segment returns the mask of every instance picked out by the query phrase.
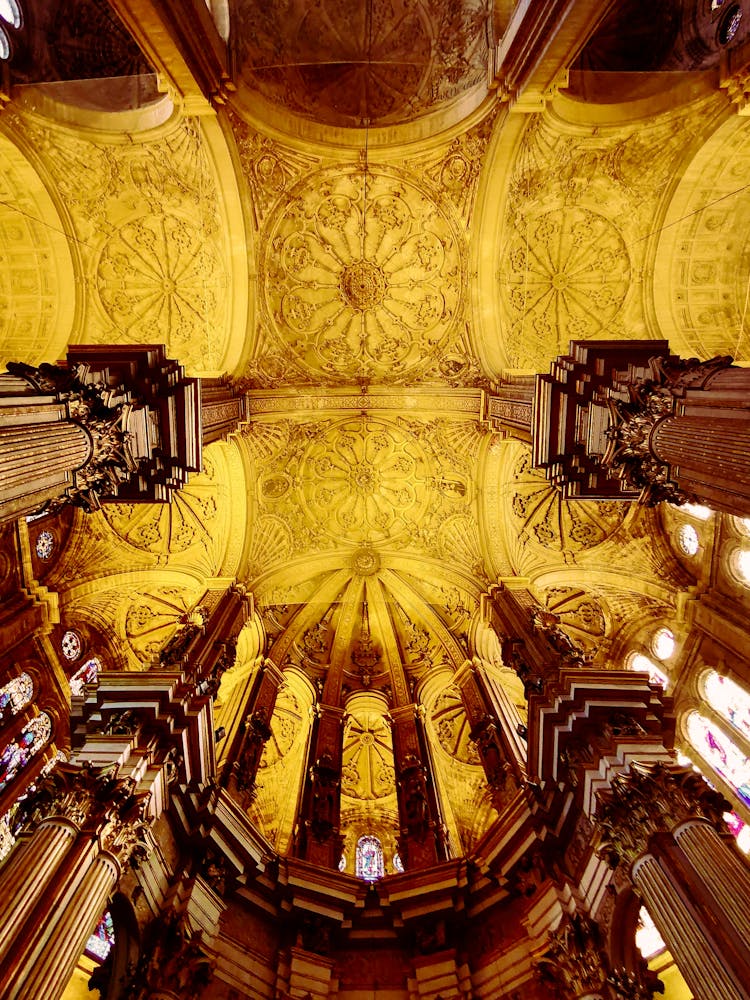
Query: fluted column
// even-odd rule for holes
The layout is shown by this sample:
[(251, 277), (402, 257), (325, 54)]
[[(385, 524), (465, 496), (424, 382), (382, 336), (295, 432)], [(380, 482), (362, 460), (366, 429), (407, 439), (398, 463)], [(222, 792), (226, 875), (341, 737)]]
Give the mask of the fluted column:
[(728, 922), (742, 939), (750, 941), (750, 872), (746, 863), (737, 853), (734, 845), (727, 843), (707, 821), (700, 819), (686, 821), (672, 833), (674, 838), (705, 888), (706, 893), (715, 899), (718, 908), (722, 910)]
[(6, 995), (9, 1000), (56, 1000), (62, 994), (74, 971), (76, 964), (97, 924), (120, 875), (120, 865), (111, 854), (104, 852), (98, 855), (89, 866), (77, 888), (56, 920), (52, 933), (40, 938), (39, 946), (29, 955), (23, 967), (18, 969), (16, 978)]
[(746, 493), (750, 490), (750, 467), (747, 462), (750, 451), (750, 429), (734, 419), (708, 418), (702, 415), (685, 414), (666, 417), (654, 426), (650, 439), (651, 450), (656, 459), (677, 473), (679, 481), (689, 483), (693, 490), (700, 489), (700, 484), (713, 484)]
[(89, 461), (93, 452), (93, 442), (90, 434), (79, 424), (66, 419), (63, 407), (58, 405), (53, 409), (60, 412), (56, 423), (49, 422), (48, 407), (38, 408), (39, 422), (26, 422), (8, 427), (0, 427), (0, 509), (10, 517), (18, 515), (61, 493), (73, 483), (73, 473)]
[(232, 766), (224, 768), (221, 780), (239, 799), (246, 809), (254, 801), (257, 773), (264, 747), (271, 733), (270, 725), (274, 710), (277, 695), (283, 679), (282, 674), (271, 660), (266, 659), (256, 676), (245, 706), (244, 722), (234, 737), (227, 757)]
[(470, 727), (470, 735), (476, 746), (484, 770), (494, 807), (499, 811), (505, 807), (521, 786), (521, 781), (526, 777), (523, 756), (525, 752), (518, 729), (521, 719), (510, 704), (500, 685), (493, 683), (480, 660), (476, 664), (468, 660), (455, 674), (454, 681), (461, 693), (462, 701)]
[(716, 942), (707, 937), (705, 930), (696, 920), (694, 911), (686, 902), (657, 858), (649, 853), (636, 860), (631, 869), (634, 884), (691, 990), (702, 1000), (747, 1000), (750, 994), (735, 978), (731, 971), (724, 966)]
[(300, 832), (298, 840), (297, 855), (312, 863), (328, 869), (336, 869), (341, 855), (343, 840), (339, 830), (343, 719), (343, 710), (335, 706), (323, 704), (317, 707), (310, 746), (309, 763), (300, 812)]
[(0, 996), (9, 1000), (58, 1000), (88, 939), (98, 921), (124, 864), (142, 844), (144, 796), (135, 796), (133, 780), (117, 778), (110, 768), (101, 772), (91, 767), (61, 763), (40, 782), (35, 793), (25, 803), (28, 824), (39, 823), (28, 844), (17, 848), (10, 856), (0, 879), (0, 941)]
[(394, 757), (396, 764), (400, 835), (398, 839), (399, 853), (407, 868), (411, 870), (429, 867), (445, 859), (446, 851), (431, 763), (422, 727), (422, 719), (415, 704), (392, 709)]
[[(750, 1000), (750, 945), (746, 928), (750, 925), (741, 908), (750, 897), (750, 870), (729, 849), (715, 831), (723, 826), (722, 816), (729, 804), (691, 769), (662, 763), (648, 764), (633, 762), (628, 771), (615, 775), (608, 790), (600, 793), (595, 818), (598, 834), (598, 853), (614, 867), (624, 860), (629, 864), (629, 874), (690, 988), (702, 1000)], [(717, 886), (710, 884), (718, 876)]]
[(51, 817), (42, 822), (28, 841), (18, 846), (9, 858), (0, 875), (0, 963), (19, 928), (46, 893), (49, 886), (66, 854), (70, 849), (78, 832), (77, 827), (70, 821), (62, 817)]

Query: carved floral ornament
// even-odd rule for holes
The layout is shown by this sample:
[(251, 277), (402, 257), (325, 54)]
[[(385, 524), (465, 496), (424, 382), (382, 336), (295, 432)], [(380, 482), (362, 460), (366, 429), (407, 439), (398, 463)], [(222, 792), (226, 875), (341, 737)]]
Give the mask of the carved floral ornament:
[[(312, 520), (336, 537), (360, 543), (391, 538), (401, 533), (408, 522), (418, 522), (431, 496), (428, 460), (419, 442), (397, 427), (364, 416), (342, 422), (323, 437), (313, 439), (302, 459), (298, 478), (300, 497), (304, 509)], [(373, 564), (362, 550), (356, 567), (366, 569)]]
[(712, 824), (717, 831), (724, 832), (726, 827), (722, 817), (732, 807), (721, 794), (712, 789), (693, 768), (661, 763), (649, 764), (633, 762), (627, 772), (621, 772), (613, 778), (610, 791), (600, 795), (595, 820), (597, 831), (597, 853), (614, 868), (622, 860), (631, 863), (647, 850), (649, 838), (655, 833), (669, 832), (681, 822), (691, 818), (703, 818)]
[[(209, 330), (221, 325), (225, 311), (227, 274), (213, 236), (199, 219), (162, 214), (145, 216), (128, 221), (115, 230), (102, 248), (96, 274), (97, 289), (101, 305), (120, 337), (130, 342), (148, 342), (155, 326), (169, 331), (169, 349), (183, 359), (196, 336), (202, 341)], [(203, 365), (208, 368), (215, 355), (214, 347), (207, 341)]]
[(529, 539), (549, 549), (567, 552), (580, 551), (592, 548), (607, 539), (621, 524), (627, 511), (627, 505), (621, 502), (607, 501), (563, 500), (559, 491), (548, 483), (543, 472), (532, 468), (530, 452), (525, 449), (514, 464), (507, 490), (512, 492), (510, 507), (512, 515)]
[(216, 470), (209, 456), (203, 456), (203, 472), (191, 474), (189, 482), (176, 491), (170, 504), (136, 504), (128, 503), (108, 504), (102, 508), (104, 516), (114, 531), (123, 539), (137, 548), (159, 555), (183, 552), (196, 543), (207, 542), (210, 530), (215, 532), (221, 488), (216, 476)]
[(501, 295), (512, 324), (509, 339), (509, 362), (513, 367), (539, 369), (549, 358), (564, 351), (570, 339), (594, 337), (611, 323), (622, 306), (629, 287), (630, 260), (622, 234), (607, 218), (585, 207), (545, 211), (533, 217), (524, 216), (501, 257), (498, 278)]
[(74, 765), (60, 760), (54, 769), (37, 782), (36, 790), (25, 799), (21, 806), (21, 824), (31, 829), (45, 819), (53, 817), (64, 818), (79, 827), (99, 828), (101, 846), (123, 863), (145, 850), (144, 838), (147, 824), (145, 818), (149, 795), (136, 794), (134, 780), (130, 778), (119, 779), (116, 768), (101, 770), (90, 764)]
[(547, 951), (534, 963), (536, 976), (548, 994), (559, 1000), (572, 1000), (579, 997), (597, 997), (618, 1000), (651, 1000), (654, 994), (664, 992), (664, 985), (655, 973), (648, 970), (645, 962), (641, 962), (636, 973), (621, 969), (610, 970), (602, 932), (597, 923), (582, 913), (574, 913), (564, 917), (556, 929), (549, 932)]
[(270, 224), (261, 276), (265, 309), (273, 329), (305, 369), (341, 381), (361, 380), (377, 382), (408, 374), (429, 362), (448, 339), (462, 313), (463, 248), (455, 224), (446, 211), (410, 181), (379, 169), (352, 167), (326, 169), (298, 184), (291, 200)]

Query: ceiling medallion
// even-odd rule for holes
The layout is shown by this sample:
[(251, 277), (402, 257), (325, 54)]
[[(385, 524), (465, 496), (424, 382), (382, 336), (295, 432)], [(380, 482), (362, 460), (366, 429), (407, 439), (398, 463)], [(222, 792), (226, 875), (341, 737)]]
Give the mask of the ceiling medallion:
[(347, 265), (342, 271), (339, 285), (344, 301), (356, 311), (361, 312), (379, 305), (383, 300), (386, 289), (386, 281), (382, 269), (376, 265), (366, 260), (360, 260)]
[[(429, 461), (419, 441), (405, 429), (379, 419), (357, 416), (339, 422), (311, 441), (302, 459), (297, 477), (298, 495), (309, 518), (337, 540), (344, 539), (361, 546), (360, 552), (367, 552), (366, 543), (375, 543), (400, 536), (422, 517), (430, 500), (435, 479), (431, 474)], [(363, 555), (363, 565), (369, 565)]]
[(342, 381), (392, 382), (436, 363), (463, 315), (463, 280), (465, 268), (462, 237), (448, 205), (438, 204), (412, 181), (379, 169), (352, 166), (323, 169), (302, 180), (271, 222), (264, 241), (261, 281), (263, 306), (269, 325), (296, 361), (316, 377)]
[(351, 567), (356, 574), (363, 576), (371, 575), (377, 572), (380, 568), (380, 557), (374, 550), (368, 547), (361, 547), (356, 550), (351, 559)]

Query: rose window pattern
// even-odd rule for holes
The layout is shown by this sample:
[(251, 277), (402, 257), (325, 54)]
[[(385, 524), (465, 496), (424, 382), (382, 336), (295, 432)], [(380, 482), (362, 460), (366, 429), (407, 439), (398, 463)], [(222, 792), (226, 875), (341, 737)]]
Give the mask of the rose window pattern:
[(69, 630), (63, 634), (61, 641), (61, 649), (65, 658), (72, 661), (77, 659), (81, 655), (82, 649), (81, 639), (75, 631)]
[(550, 211), (523, 222), (506, 248), (498, 275), (501, 293), (511, 319), (510, 360), (511, 366), (538, 368), (552, 356), (566, 352), (570, 339), (592, 338), (614, 320), (622, 305), (629, 286), (630, 261), (622, 236), (609, 220), (586, 209), (578, 208), (565, 211)]
[(337, 379), (394, 380), (428, 361), (448, 338), (461, 312), (463, 259), (461, 246), (449, 216), (413, 184), (397, 177), (355, 168), (326, 171), (298, 187), (296, 197), (276, 221), (267, 241), (263, 279), (265, 305), (274, 328), (305, 368)]
[(413, 522), (418, 522), (427, 505), (430, 495), (428, 462), (418, 442), (412, 436), (389, 424), (364, 417), (344, 421), (312, 443), (303, 458), (298, 481), (303, 505), (311, 518), (336, 538), (357, 542), (377, 542), (401, 534)]

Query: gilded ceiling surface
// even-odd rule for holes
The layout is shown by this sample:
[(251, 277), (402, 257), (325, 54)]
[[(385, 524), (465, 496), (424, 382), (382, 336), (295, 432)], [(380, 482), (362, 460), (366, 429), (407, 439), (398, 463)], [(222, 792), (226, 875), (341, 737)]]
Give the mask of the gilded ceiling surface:
[[(253, 595), (258, 649), (286, 673), (250, 814), (278, 850), (288, 846), (315, 697), (352, 710), (346, 724), (343, 791), (352, 828), (376, 815), (385, 843), (394, 842), (394, 762), (384, 712), (421, 700), (450, 812), (450, 836), (468, 850), (492, 819), (473, 742), (451, 676), (473, 655), (500, 668), (498, 650), (488, 654), (485, 596), (499, 579), (520, 578), (592, 656), (603, 659), (622, 608), (625, 624), (673, 605), (660, 581), (664, 561), (623, 505), (564, 502), (530, 466), (529, 447), (493, 431), (486, 419), (486, 396), (505, 375), (545, 370), (572, 338), (668, 337), (682, 353), (746, 353), (748, 120), (729, 113), (724, 96), (708, 88), (671, 107), (594, 108), (562, 95), (537, 114), (519, 115), (488, 102), (450, 130), (417, 142), (424, 117), (487, 87), (488, 0), (326, 0), (277, 4), (238, 0), (233, 37), (242, 86), (235, 107), (196, 119), (177, 109), (167, 122), (130, 131), (78, 127), (19, 105), (2, 112), (0, 236), (3, 356), (33, 363), (59, 358), (66, 343), (161, 343), (195, 375), (229, 371), (248, 391), (249, 420), (229, 442), (209, 445), (204, 466), (170, 508), (112, 505), (85, 523), (81, 513), (60, 581), (62, 617), (110, 628), (129, 669), (142, 669), (191, 614), (206, 589), (240, 580)], [(303, 141), (298, 119), (316, 123), (329, 140)], [(238, 683), (216, 703), (241, 711)], [(626, 554), (626, 566), (615, 580), (615, 553)], [(366, 125), (384, 131), (370, 149)]]
[(256, 0), (237, 0), (233, 48), (243, 83), (273, 105), (328, 125), (343, 126), (384, 125), (411, 121), (480, 84), (486, 84), (492, 4), (485, 0), (326, 0), (311, 5), (300, 0), (271, 4)]
[(407, 177), (377, 169), (338, 168), (312, 175), (294, 190), (269, 228), (261, 274), (264, 304), (275, 332), (291, 349), (297, 362), (323, 380), (375, 382), (394, 376), (403, 380), (444, 344), (459, 317), (464, 284), (464, 259), (455, 221)]

